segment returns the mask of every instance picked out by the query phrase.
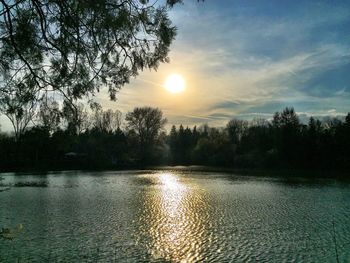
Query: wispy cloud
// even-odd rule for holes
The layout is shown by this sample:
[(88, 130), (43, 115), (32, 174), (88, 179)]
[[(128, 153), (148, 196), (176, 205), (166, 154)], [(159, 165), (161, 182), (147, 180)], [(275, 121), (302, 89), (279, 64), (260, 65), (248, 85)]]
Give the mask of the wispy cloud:
[[(196, 125), (207, 122), (212, 125), (222, 126), (232, 117), (246, 118), (263, 117), (269, 118), (275, 112), (286, 106), (294, 106), (298, 112), (307, 116), (341, 115), (349, 111), (350, 99), (350, 5), (348, 1), (265, 1), (223, 0), (221, 1), (207, 1), (203, 4), (195, 1), (187, 1), (171, 12), (171, 17), (178, 28), (178, 36), (171, 49), (170, 55), (171, 63), (161, 65), (157, 72), (144, 72), (119, 92), (117, 102), (109, 101), (107, 93), (103, 91), (95, 97), (107, 108), (117, 108), (125, 113), (136, 106), (150, 105), (161, 108), (172, 124)], [(166, 92), (162, 86), (166, 77), (173, 72), (181, 74), (186, 80), (187, 89), (183, 94), (173, 95)]]

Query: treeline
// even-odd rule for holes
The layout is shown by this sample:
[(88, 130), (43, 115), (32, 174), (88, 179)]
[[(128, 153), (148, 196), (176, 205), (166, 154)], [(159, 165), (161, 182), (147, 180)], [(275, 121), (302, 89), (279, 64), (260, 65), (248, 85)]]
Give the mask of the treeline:
[(136, 108), (125, 116), (125, 128), (122, 128), (122, 113), (117, 110), (104, 110), (97, 104), (92, 104), (90, 111), (82, 104), (75, 105), (65, 104), (61, 107), (53, 99), (44, 103), (32, 119), (36, 124), (23, 130), (19, 124), (24, 121), (22, 116), (13, 122), (14, 130), (13, 135), (2, 133), (0, 137), (0, 169), (4, 170), (31, 169), (97, 169), (124, 168), (158, 164), (163, 158), (165, 143), (165, 136), (164, 127), (166, 120), (159, 109), (150, 107)]
[(204, 125), (192, 128), (180, 126), (173, 126), (168, 134), (164, 130), (166, 120), (159, 109), (148, 107), (137, 108), (126, 114), (124, 123), (120, 111), (104, 110), (96, 104), (91, 111), (85, 110), (82, 104), (73, 109), (67, 106), (58, 111), (58, 105), (52, 102), (39, 109), (36, 124), (12, 136), (3, 132), (0, 136), (0, 170), (35, 169), (105, 169), (134, 168), (152, 165), (204, 165), (240, 168), (253, 168), (350, 169), (350, 114), (347, 115), (344, 121), (335, 118), (322, 121), (311, 117), (308, 124), (301, 123), (293, 108), (286, 108), (281, 112), (276, 112), (272, 120), (257, 119), (250, 121), (235, 119), (230, 120), (225, 127), (219, 128)]
[(350, 114), (342, 121), (336, 118), (329, 118), (323, 121), (311, 117), (307, 125), (301, 123), (293, 108), (286, 108), (281, 112), (276, 112), (270, 122), (264, 119), (256, 119), (248, 122), (243, 120), (233, 119), (228, 122), (225, 128), (213, 128), (206, 125), (194, 129), (185, 128), (181, 125), (177, 128), (173, 126), (168, 137), (168, 143), (170, 147), (170, 164), (196, 164), (218, 166), (224, 166), (244, 168), (270, 168), (331, 169), (350, 169)]

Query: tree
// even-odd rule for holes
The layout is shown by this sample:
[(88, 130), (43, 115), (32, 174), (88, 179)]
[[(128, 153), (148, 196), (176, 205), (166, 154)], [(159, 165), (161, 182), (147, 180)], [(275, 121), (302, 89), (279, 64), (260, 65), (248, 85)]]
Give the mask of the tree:
[(69, 103), (99, 91), (100, 86), (107, 86), (111, 100), (115, 100), (117, 91), (141, 70), (146, 69), (157, 69), (160, 62), (169, 62), (168, 55), (169, 47), (176, 34), (176, 30), (168, 17), (168, 11), (182, 0), (167, 0), (161, 3), (155, 3), (144, 0), (104, 0), (100, 1), (90, 0), (69, 0), (65, 1), (57, 0), (23, 0), (19, 1), (7, 0), (0, 0), (0, 90), (5, 92), (9, 90), (9, 83), (13, 81), (22, 82), (29, 80), (34, 81), (33, 89), (41, 95), (45, 92), (59, 92)]
[(250, 121), (249, 126), (246, 131), (244, 135), (241, 139), (240, 146), (240, 151), (244, 152), (249, 153), (259, 154), (260, 156), (265, 155), (267, 151), (271, 150), (273, 141), (271, 132), (270, 131), (269, 122), (264, 119), (259, 118), (254, 120)]
[(193, 150), (193, 157), (196, 164), (207, 165), (221, 165), (225, 166), (228, 165), (232, 165), (233, 150), (231, 146), (230, 141), (225, 130), (221, 129), (214, 128), (210, 128), (208, 135), (199, 139)]
[(350, 126), (350, 113), (348, 113), (345, 118), (345, 124), (348, 126)]
[(36, 113), (36, 109), (38, 105), (39, 100), (36, 96), (36, 94), (32, 92), (31, 83), (27, 82), (25, 83), (11, 82), (7, 88), (6, 92), (1, 90), (0, 91), (0, 112), (6, 116), (10, 120), (13, 127), (15, 136), (15, 140), (18, 141), (19, 138), (24, 132)]
[(176, 127), (177, 126), (173, 125), (170, 132), (169, 137), (169, 141), (170, 147), (174, 147), (175, 149), (177, 142), (177, 135), (178, 137)]
[(273, 120), (273, 124), (275, 135), (275, 144), (277, 149), (280, 153), (282, 159), (287, 163), (291, 165), (296, 165), (296, 161), (301, 153), (302, 155), (302, 146), (300, 142), (301, 138), (301, 134), (302, 126), (296, 113), (293, 107), (289, 108), (287, 107), (280, 113), (275, 113)]
[(297, 129), (300, 127), (300, 122), (298, 117), (293, 107), (290, 108), (286, 107), (280, 115), (280, 122), (283, 127), (285, 127)]
[(47, 98), (40, 103), (40, 108), (38, 113), (38, 117), (40, 122), (43, 127), (49, 131), (49, 133), (52, 133), (58, 129), (61, 121), (62, 116), (62, 112), (60, 111), (58, 102), (54, 101), (53, 98)]
[(231, 119), (233, 120), (230, 120), (226, 127), (227, 130), (232, 143), (237, 145), (240, 141), (243, 135), (247, 129), (248, 127), (248, 122), (246, 121), (235, 119)]
[(171, 156), (171, 161), (173, 164), (177, 163), (178, 159), (178, 135), (175, 124), (173, 125), (171, 129), (170, 133), (168, 137), (169, 138), (168, 143), (170, 148)]
[(136, 107), (132, 112), (128, 112), (125, 119), (127, 122), (127, 126), (129, 130), (134, 130), (138, 137), (140, 149), (141, 158), (144, 160), (148, 158), (147, 154), (149, 154), (156, 140), (160, 133), (164, 129), (167, 119), (163, 118), (163, 114), (161, 110), (157, 108), (145, 107)]
[(96, 107), (94, 108), (93, 119), (93, 123), (94, 127), (101, 131), (111, 132), (120, 129), (122, 113), (118, 110), (114, 110), (109, 109), (105, 111), (103, 111), (101, 107)]
[(321, 151), (321, 140), (323, 133), (323, 129), (321, 121), (312, 117), (310, 117), (308, 125), (308, 127), (305, 138), (305, 145), (303, 145), (304, 150), (305, 154), (307, 157), (305, 161), (307, 160), (308, 164), (313, 166), (317, 166), (318, 163), (320, 163), (320, 157), (319, 155)]
[(67, 128), (68, 131), (74, 134), (79, 134), (88, 129), (91, 125), (90, 118), (89, 114), (82, 103), (77, 104), (76, 106), (72, 106), (71, 104), (66, 101), (64, 101), (63, 111), (62, 109), (63, 119), (65, 120)]
[(132, 112), (128, 112), (126, 116), (127, 125), (129, 129), (135, 130), (139, 137), (141, 144), (147, 144), (151, 143), (155, 140), (159, 133), (164, 127), (168, 119), (163, 118), (163, 114), (161, 110), (157, 108), (145, 107), (136, 107)]

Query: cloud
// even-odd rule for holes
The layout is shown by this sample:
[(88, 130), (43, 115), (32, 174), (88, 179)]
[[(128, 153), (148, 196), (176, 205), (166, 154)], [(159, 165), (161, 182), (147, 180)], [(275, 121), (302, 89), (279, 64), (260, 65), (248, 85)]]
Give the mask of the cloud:
[[(144, 73), (128, 87), (124, 88), (120, 94), (119, 107), (126, 108), (144, 104), (158, 106), (169, 116), (169, 122), (177, 123), (182, 120), (187, 123), (203, 121), (216, 123), (232, 116), (252, 117), (259, 114), (268, 115), (287, 106), (294, 106), (302, 111), (307, 110), (311, 115), (329, 106), (343, 112), (349, 102), (347, 82), (348, 82), (347, 72), (350, 52), (345, 32), (349, 31), (348, 27), (340, 26), (349, 23), (348, 4), (330, 5), (326, 3), (311, 3), (307, 1), (297, 4), (276, 2), (270, 5), (265, 3), (255, 2), (251, 4), (245, 1), (220, 1), (220, 3), (209, 2), (204, 4), (193, 2), (187, 2), (182, 6), (177, 7), (171, 15), (180, 32), (170, 54), (171, 64), (162, 65), (157, 73)], [(163, 93), (158, 96), (159, 89), (153, 87), (173, 71), (186, 75), (187, 89), (183, 99), (173, 98)], [(142, 79), (147, 79), (148, 83), (142, 83)]]
[[(96, 98), (106, 108), (120, 109), (124, 114), (137, 106), (149, 105), (161, 108), (171, 124), (197, 125), (204, 122), (214, 125), (223, 126), (232, 116), (248, 119), (262, 116), (268, 118), (276, 111), (280, 111), (287, 106), (294, 106), (296, 110), (306, 116), (315, 115), (321, 116), (325, 115), (340, 116), (349, 111), (350, 99), (350, 45), (350, 4), (346, 1), (329, 2), (325, 1), (267, 1), (224, 0), (199, 3), (195, 1), (186, 1), (184, 5), (177, 6), (170, 15), (178, 29), (178, 36), (171, 48), (170, 56), (171, 64), (161, 64), (157, 72), (144, 71), (119, 92), (117, 102), (110, 102), (105, 88)], [(173, 95), (166, 92), (162, 85), (168, 75), (175, 72), (182, 75), (186, 80), (186, 90), (183, 94)]]

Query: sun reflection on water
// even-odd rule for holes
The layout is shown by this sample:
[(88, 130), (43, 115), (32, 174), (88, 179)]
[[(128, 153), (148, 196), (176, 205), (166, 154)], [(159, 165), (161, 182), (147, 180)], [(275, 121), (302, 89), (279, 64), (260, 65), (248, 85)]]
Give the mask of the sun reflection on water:
[(142, 213), (140, 225), (143, 236), (141, 240), (148, 240), (145, 245), (152, 260), (162, 260), (178, 262), (196, 262), (204, 259), (201, 252), (207, 244), (206, 241), (206, 222), (208, 218), (203, 197), (195, 185), (191, 185), (187, 182), (185, 183), (180, 176), (174, 173), (158, 173), (160, 174), (143, 175), (153, 182), (153, 187), (147, 187), (143, 199), (143, 205), (144, 209)]

